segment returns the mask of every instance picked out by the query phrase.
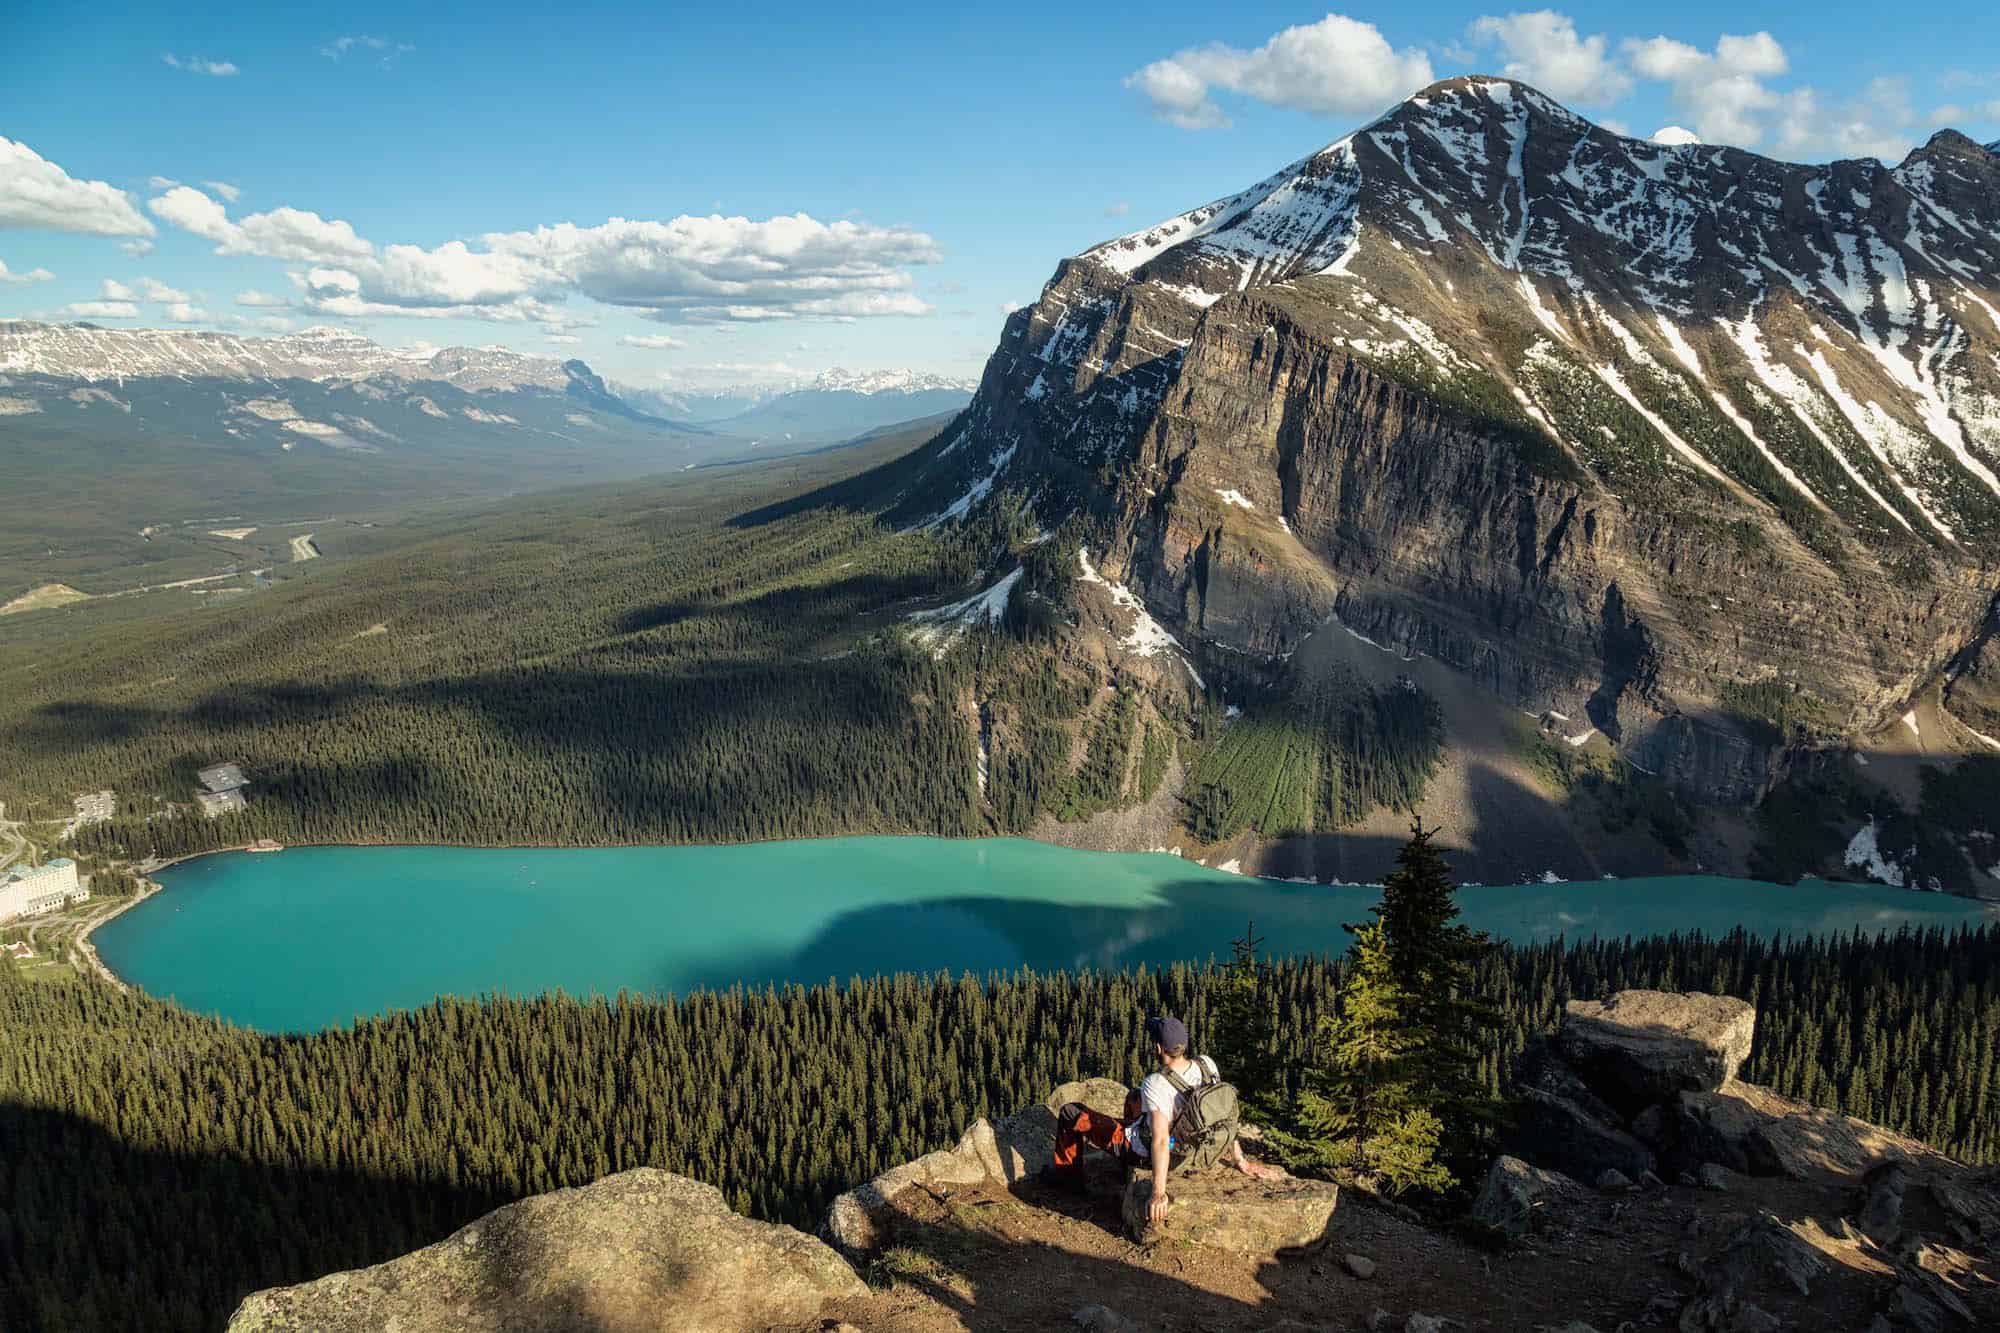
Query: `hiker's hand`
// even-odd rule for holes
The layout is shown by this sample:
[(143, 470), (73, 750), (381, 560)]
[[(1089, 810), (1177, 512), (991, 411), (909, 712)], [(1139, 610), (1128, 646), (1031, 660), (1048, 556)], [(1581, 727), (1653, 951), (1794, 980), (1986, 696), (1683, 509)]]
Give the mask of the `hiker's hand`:
[(1169, 1202), (1168, 1196), (1162, 1191), (1156, 1191), (1152, 1196), (1148, 1206), (1147, 1218), (1150, 1223), (1156, 1224), (1163, 1223), (1167, 1217)]

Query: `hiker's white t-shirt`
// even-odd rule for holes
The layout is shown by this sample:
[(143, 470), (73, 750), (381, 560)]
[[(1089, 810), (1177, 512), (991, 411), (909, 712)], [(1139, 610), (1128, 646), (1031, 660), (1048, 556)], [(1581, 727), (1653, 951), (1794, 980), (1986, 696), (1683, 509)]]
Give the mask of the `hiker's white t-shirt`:
[[(1127, 1142), (1136, 1156), (1149, 1159), (1151, 1146), (1151, 1113), (1156, 1110), (1164, 1112), (1171, 1123), (1177, 1118), (1180, 1095), (1163, 1071), (1156, 1071), (1145, 1078), (1139, 1086), (1142, 1107), (1140, 1117), (1127, 1129)], [(1219, 1076), (1211, 1072), (1212, 1062), (1207, 1056), (1196, 1058), (1177, 1073), (1180, 1079), (1191, 1088), (1200, 1086)]]

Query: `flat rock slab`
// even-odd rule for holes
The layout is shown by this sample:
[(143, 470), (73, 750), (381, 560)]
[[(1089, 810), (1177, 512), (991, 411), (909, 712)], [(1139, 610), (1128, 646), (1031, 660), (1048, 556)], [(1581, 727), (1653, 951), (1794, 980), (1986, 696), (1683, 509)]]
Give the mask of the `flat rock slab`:
[(1557, 1050), (1595, 1092), (1626, 1116), (1634, 1115), (1648, 1105), (1668, 1101), (1681, 1092), (1713, 1092), (1731, 1080), (1750, 1052), (1755, 1028), (1755, 1009), (1744, 1000), (1701, 993), (1682, 994), (1636, 989), (1619, 992), (1602, 1001), (1570, 1001), (1554, 1041)]
[(1120, 1210), (1129, 1233), (1140, 1242), (1176, 1241), (1244, 1254), (1265, 1254), (1314, 1244), (1325, 1237), (1339, 1197), (1337, 1184), (1289, 1178), (1275, 1182), (1260, 1181), (1228, 1168), (1169, 1178), (1170, 1209), (1165, 1223), (1151, 1226), (1146, 1215), (1152, 1195), (1151, 1173), (1137, 1172), (1127, 1185)]
[(505, 1206), (431, 1246), (375, 1267), (333, 1274), (305, 1284), (251, 1294), (228, 1324), (229, 1333), (310, 1330), (314, 1333), (369, 1333), (389, 1329), (447, 1333), (642, 1333), (750, 1330), (812, 1321), (830, 1301), (867, 1296), (866, 1286), (832, 1248), (789, 1227), (750, 1220), (731, 1211), (718, 1189), (660, 1170), (642, 1167)]
[(1734, 1082), (1718, 1092), (1682, 1093), (1673, 1101), (1669, 1127), (1676, 1140), (1672, 1153), (1691, 1167), (1702, 1162), (1717, 1163), (1741, 1174), (1816, 1179), (1857, 1176), (1886, 1161), (1911, 1161), (1936, 1156), (1925, 1145), (1889, 1130), (1824, 1108), (1814, 1107), (1756, 1085)]
[(953, 1148), (940, 1150), (894, 1168), (834, 1199), (821, 1234), (844, 1253), (857, 1258), (881, 1248), (885, 1239), (883, 1224), (891, 1211), (891, 1201), (905, 1190), (919, 1185), (938, 1191), (985, 1185), (1004, 1187), (1031, 1177), (1052, 1160), (1057, 1111), (1072, 1100), (1112, 1116), (1122, 1114), (1127, 1086), (1110, 1079), (1094, 1078), (1060, 1085), (1044, 1102), (1003, 1118), (976, 1120)]

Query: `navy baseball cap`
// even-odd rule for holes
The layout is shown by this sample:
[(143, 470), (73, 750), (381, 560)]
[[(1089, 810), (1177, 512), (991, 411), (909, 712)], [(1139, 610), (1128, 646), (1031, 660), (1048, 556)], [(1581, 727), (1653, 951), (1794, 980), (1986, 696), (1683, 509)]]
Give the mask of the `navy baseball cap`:
[(1169, 1050), (1186, 1047), (1189, 1043), (1188, 1030), (1182, 1021), (1172, 1016), (1153, 1016), (1146, 1020), (1145, 1030), (1149, 1039), (1158, 1045)]

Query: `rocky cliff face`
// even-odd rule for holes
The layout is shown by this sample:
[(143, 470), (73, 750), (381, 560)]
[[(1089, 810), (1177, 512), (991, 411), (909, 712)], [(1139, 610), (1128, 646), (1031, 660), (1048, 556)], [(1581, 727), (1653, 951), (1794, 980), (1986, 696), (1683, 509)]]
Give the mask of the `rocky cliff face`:
[(1008, 486), (1029, 490), (1052, 514), (1087, 505), (1099, 519), (1100, 567), (1136, 588), (1177, 633), (1217, 649), (1282, 658), (1332, 618), (1387, 647), (1445, 660), (1519, 707), (1585, 717), (1636, 762), (1714, 800), (1753, 800), (1769, 782), (1788, 730), (1851, 736), (1890, 718), (1979, 639), (2000, 585), (2000, 158), (1948, 130), (1892, 170), (1867, 161), (1798, 167), (1727, 148), (1653, 145), (1608, 134), (1520, 84), (1462, 78), (1435, 86), (1366, 128), (1240, 193), (1064, 261), (1036, 304), (1012, 316), (973, 403), (904, 504), (915, 518), (948, 520)]

